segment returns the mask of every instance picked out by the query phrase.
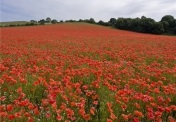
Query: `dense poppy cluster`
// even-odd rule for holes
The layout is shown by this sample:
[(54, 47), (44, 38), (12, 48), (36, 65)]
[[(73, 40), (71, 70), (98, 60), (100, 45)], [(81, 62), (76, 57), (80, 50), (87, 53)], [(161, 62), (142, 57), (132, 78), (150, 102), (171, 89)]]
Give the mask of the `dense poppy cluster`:
[(83, 24), (68, 24), (51, 25), (30, 27), (4, 28), (1, 29), (1, 48), (0, 54), (1, 58), (0, 65), (0, 102), (0, 118), (2, 122), (13, 121), (29, 122), (40, 121), (45, 122), (61, 121), (68, 122), (72, 121), (79, 122), (87, 121), (92, 122), (152, 122), (176, 122), (176, 37), (151, 35), (147, 34), (142, 34), (112, 29), (107, 27), (103, 27), (95, 25)]

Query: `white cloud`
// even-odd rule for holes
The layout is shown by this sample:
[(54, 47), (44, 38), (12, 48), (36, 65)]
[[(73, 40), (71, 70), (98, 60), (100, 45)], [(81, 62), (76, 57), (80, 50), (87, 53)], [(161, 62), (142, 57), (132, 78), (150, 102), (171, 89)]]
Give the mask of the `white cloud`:
[(60, 20), (74, 19), (78, 20), (79, 19), (88, 19), (92, 17), (93, 18), (98, 21), (101, 20), (107, 21), (112, 17), (118, 18), (119, 17), (134, 17), (132, 18), (144, 16), (150, 17), (156, 20), (160, 20), (162, 16), (167, 15), (173, 15), (176, 19), (176, 0), (122, 0), (1, 0), (1, 21), (25, 20), (37, 19), (35, 20), (37, 20), (49, 17)]

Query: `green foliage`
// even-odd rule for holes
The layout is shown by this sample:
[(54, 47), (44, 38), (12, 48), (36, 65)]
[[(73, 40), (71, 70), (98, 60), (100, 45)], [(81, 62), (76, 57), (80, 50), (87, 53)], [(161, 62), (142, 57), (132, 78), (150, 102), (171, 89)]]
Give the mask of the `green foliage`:
[(25, 26), (29, 26), (38, 25), (38, 23), (26, 23)]
[(121, 29), (125, 29), (125, 25), (126, 26), (123, 18), (118, 18), (116, 22), (116, 23), (115, 27)]
[(55, 24), (59, 22), (55, 19), (54, 19), (50, 22), (53, 24)]
[(10, 27), (15, 26), (23, 26), (27, 23), (29, 22), (25, 21), (12, 21), (10, 22), (0, 22), (1, 27), (5, 27), (12, 26)]
[(173, 30), (174, 34), (176, 34), (176, 25)]
[(155, 31), (153, 31), (155, 22), (153, 19), (149, 18), (147, 18), (143, 16), (144, 17), (134, 19), (128, 18), (118, 18), (116, 22), (116, 26), (114, 27), (125, 30), (138, 31), (136, 32), (151, 33)]
[(95, 20), (92, 18), (90, 18), (89, 22), (91, 23), (95, 23)]
[(37, 21), (36, 20), (32, 20), (29, 22), (33, 23), (37, 23)]
[(101, 20), (97, 23), (100, 25), (106, 26), (110, 26), (111, 24), (109, 22), (105, 22)]
[(77, 21), (75, 19), (75, 22), (83, 22), (94, 24), (96, 23), (94, 19), (92, 18), (88, 19), (83, 19), (85, 20), (80, 19)]
[(164, 28), (162, 23), (160, 22), (156, 22), (155, 24), (154, 22), (153, 28), (154, 26), (153, 31), (152, 33), (157, 34), (163, 34), (164, 32)]
[(109, 22), (112, 26), (115, 26), (116, 22), (116, 19), (115, 18), (111, 18)]
[(71, 20), (73, 19), (69, 20), (64, 21), (66, 22), (76, 22), (76, 20)]
[(166, 33), (169, 29), (169, 23), (166, 21), (161, 21), (162, 25), (163, 23), (164, 30)]
[(174, 17), (170, 15), (167, 15), (163, 16), (160, 22), (162, 22), (165, 30), (166, 35), (167, 34), (176, 34), (175, 30), (176, 26), (176, 19), (174, 19)]
[(39, 20), (38, 23), (42, 25), (45, 24), (45, 20), (43, 19), (41, 20)]
[(49, 17), (47, 17), (46, 20), (47, 23), (50, 23), (51, 22), (51, 18)]
[(163, 21), (167, 21), (169, 24), (170, 25), (174, 19), (174, 17), (170, 15), (166, 15), (162, 17), (161, 22)]
[[(110, 19), (109, 22), (105, 22), (101, 20), (97, 23), (95, 21), (93, 18), (87, 19), (83, 19), (75, 20), (69, 19), (71, 20), (67, 20), (64, 22), (84, 22), (93, 24), (97, 24), (101, 25), (106, 26), (111, 26), (118, 29), (133, 31), (138, 32), (156, 34), (174, 34), (175, 36), (176, 32), (176, 19), (174, 19), (174, 17), (170, 15), (166, 15), (162, 17), (160, 22), (155, 22), (155, 20), (151, 18), (146, 18), (148, 17), (143, 16), (140, 18), (124, 18), (122, 17), (117, 19), (113, 18)], [(45, 19), (47, 20), (43, 19), (42, 19), (37, 22), (36, 20), (32, 20), (29, 22), (24, 23), (26, 24), (11, 24), (5, 26), (9, 27), (8, 26), (12, 27), (19, 26), (27, 26), (36, 25), (41, 24), (39, 25), (50, 24), (55, 24), (59, 22), (56, 19), (51, 20), (50, 16)], [(6, 27), (1, 24), (0, 22), (0, 24), (1, 27)], [(61, 23), (64, 21), (62, 20), (60, 22)]]
[[(135, 19), (127, 18), (119, 18), (117, 19), (114, 27), (119, 29), (126, 30), (134, 31), (139, 32), (146, 33), (157, 34), (161, 34), (165, 33), (170, 34), (175, 34), (176, 20), (171, 16), (165, 16), (163, 17), (161, 22), (155, 22), (155, 20), (150, 18), (148, 18), (144, 16), (140, 17), (142, 18), (133, 18)], [(115, 19), (111, 19), (111, 23), (112, 21), (113, 20)]]
[(144, 33), (159, 34), (176, 34), (176, 19), (174, 19), (174, 17), (170, 15), (163, 16), (160, 22), (155, 22), (155, 20), (151, 18), (146, 18), (148, 17), (143, 16), (140, 18), (125, 18), (121, 17), (117, 19), (113, 18), (112, 17), (108, 23), (107, 23), (100, 20), (97, 24), (105, 26), (109, 26), (109, 25), (118, 29), (127, 30), (138, 32)]

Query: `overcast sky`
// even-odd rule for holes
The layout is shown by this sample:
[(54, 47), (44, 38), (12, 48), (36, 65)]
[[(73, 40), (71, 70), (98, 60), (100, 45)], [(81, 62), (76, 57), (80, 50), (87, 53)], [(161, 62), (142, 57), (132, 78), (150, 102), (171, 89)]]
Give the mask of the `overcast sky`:
[(51, 19), (64, 20), (73, 19), (77, 20), (82, 19), (88, 19), (93, 18), (97, 21), (101, 20), (106, 21), (107, 21), (111, 18), (125, 17), (129, 17), (134, 18), (144, 16), (152, 18), (158, 21), (165, 15), (170, 15), (174, 16), (175, 19), (176, 17), (176, 0), (0, 0), (1, 4), (0, 2), (1, 8), (0, 6), (1, 17), (0, 21), (12, 21), (25, 20), (29, 21), (33, 19), (34, 20), (46, 19), (46, 17), (50, 17)]

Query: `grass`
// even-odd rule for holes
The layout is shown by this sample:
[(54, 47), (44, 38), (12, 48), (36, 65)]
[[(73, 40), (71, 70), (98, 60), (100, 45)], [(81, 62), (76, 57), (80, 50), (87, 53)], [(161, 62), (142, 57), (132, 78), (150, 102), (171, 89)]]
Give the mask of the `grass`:
[(0, 26), (4, 26), (15, 25), (23, 25), (29, 22), (27, 21), (10, 21), (8, 22), (0, 22)]

